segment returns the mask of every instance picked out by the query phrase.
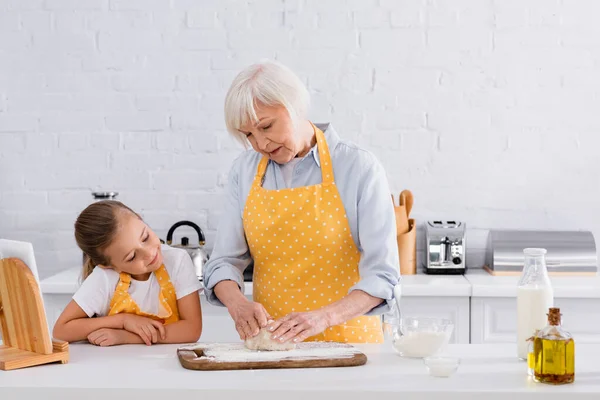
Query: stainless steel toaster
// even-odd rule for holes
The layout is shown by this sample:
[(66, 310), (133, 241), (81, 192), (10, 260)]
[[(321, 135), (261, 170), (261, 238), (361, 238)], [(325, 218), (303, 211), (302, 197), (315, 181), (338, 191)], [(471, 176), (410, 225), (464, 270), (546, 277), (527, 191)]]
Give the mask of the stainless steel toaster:
[(464, 274), (466, 271), (466, 225), (464, 222), (448, 220), (447, 221), (437, 220), (426, 222), (426, 259), (425, 272), (428, 274)]

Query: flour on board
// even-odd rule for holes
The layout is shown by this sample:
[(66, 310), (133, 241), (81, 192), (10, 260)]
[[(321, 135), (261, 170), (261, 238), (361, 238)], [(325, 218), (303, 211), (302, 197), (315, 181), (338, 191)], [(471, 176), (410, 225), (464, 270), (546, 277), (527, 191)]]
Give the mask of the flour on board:
[(307, 360), (341, 358), (350, 358), (361, 352), (358, 349), (349, 345), (330, 342), (310, 342), (308, 343), (300, 343), (295, 350), (279, 351), (255, 351), (247, 349), (243, 343), (224, 343), (200, 344), (193, 346), (182, 347), (181, 350), (187, 350), (202, 349), (204, 353), (203, 356), (195, 358), (195, 360), (206, 360), (216, 362), (255, 362), (270, 361), (293, 360)]

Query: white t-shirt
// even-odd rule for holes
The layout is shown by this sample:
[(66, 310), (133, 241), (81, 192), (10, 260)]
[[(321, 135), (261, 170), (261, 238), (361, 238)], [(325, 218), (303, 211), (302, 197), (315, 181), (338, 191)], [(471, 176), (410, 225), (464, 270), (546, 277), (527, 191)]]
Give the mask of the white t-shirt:
[[(110, 310), (110, 303), (119, 280), (119, 273), (111, 269), (96, 267), (91, 274), (87, 277), (72, 298), (89, 317), (96, 316), (107, 316)], [(197, 277), (192, 260), (185, 250), (162, 245), (163, 262), (176, 292), (176, 296), (178, 300), (193, 292), (202, 290), (202, 286)], [(153, 272), (147, 281), (139, 281), (132, 278), (128, 292), (141, 311), (161, 317), (165, 315), (165, 311), (159, 303), (160, 286)]]

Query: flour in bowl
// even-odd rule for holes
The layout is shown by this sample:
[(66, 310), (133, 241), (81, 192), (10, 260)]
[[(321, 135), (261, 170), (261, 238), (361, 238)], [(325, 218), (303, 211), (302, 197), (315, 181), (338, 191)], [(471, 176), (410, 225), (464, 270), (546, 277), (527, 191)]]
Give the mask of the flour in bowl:
[(407, 332), (407, 334), (394, 338), (393, 344), (395, 349), (403, 356), (407, 357), (420, 358), (431, 356), (437, 352), (449, 342), (450, 334), (444, 332), (424, 331), (419, 332)]

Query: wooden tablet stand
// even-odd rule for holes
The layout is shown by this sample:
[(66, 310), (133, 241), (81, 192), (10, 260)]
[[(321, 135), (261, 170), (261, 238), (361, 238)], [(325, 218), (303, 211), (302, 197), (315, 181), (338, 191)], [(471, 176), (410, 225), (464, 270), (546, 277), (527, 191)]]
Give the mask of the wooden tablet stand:
[(56, 362), (63, 364), (67, 363), (69, 358), (68, 343), (51, 339), (48, 331), (47, 322), (39, 286), (30, 269), (20, 260), (16, 258), (0, 259), (0, 330), (2, 334), (3, 345), (0, 345), (0, 370), (10, 370)]

